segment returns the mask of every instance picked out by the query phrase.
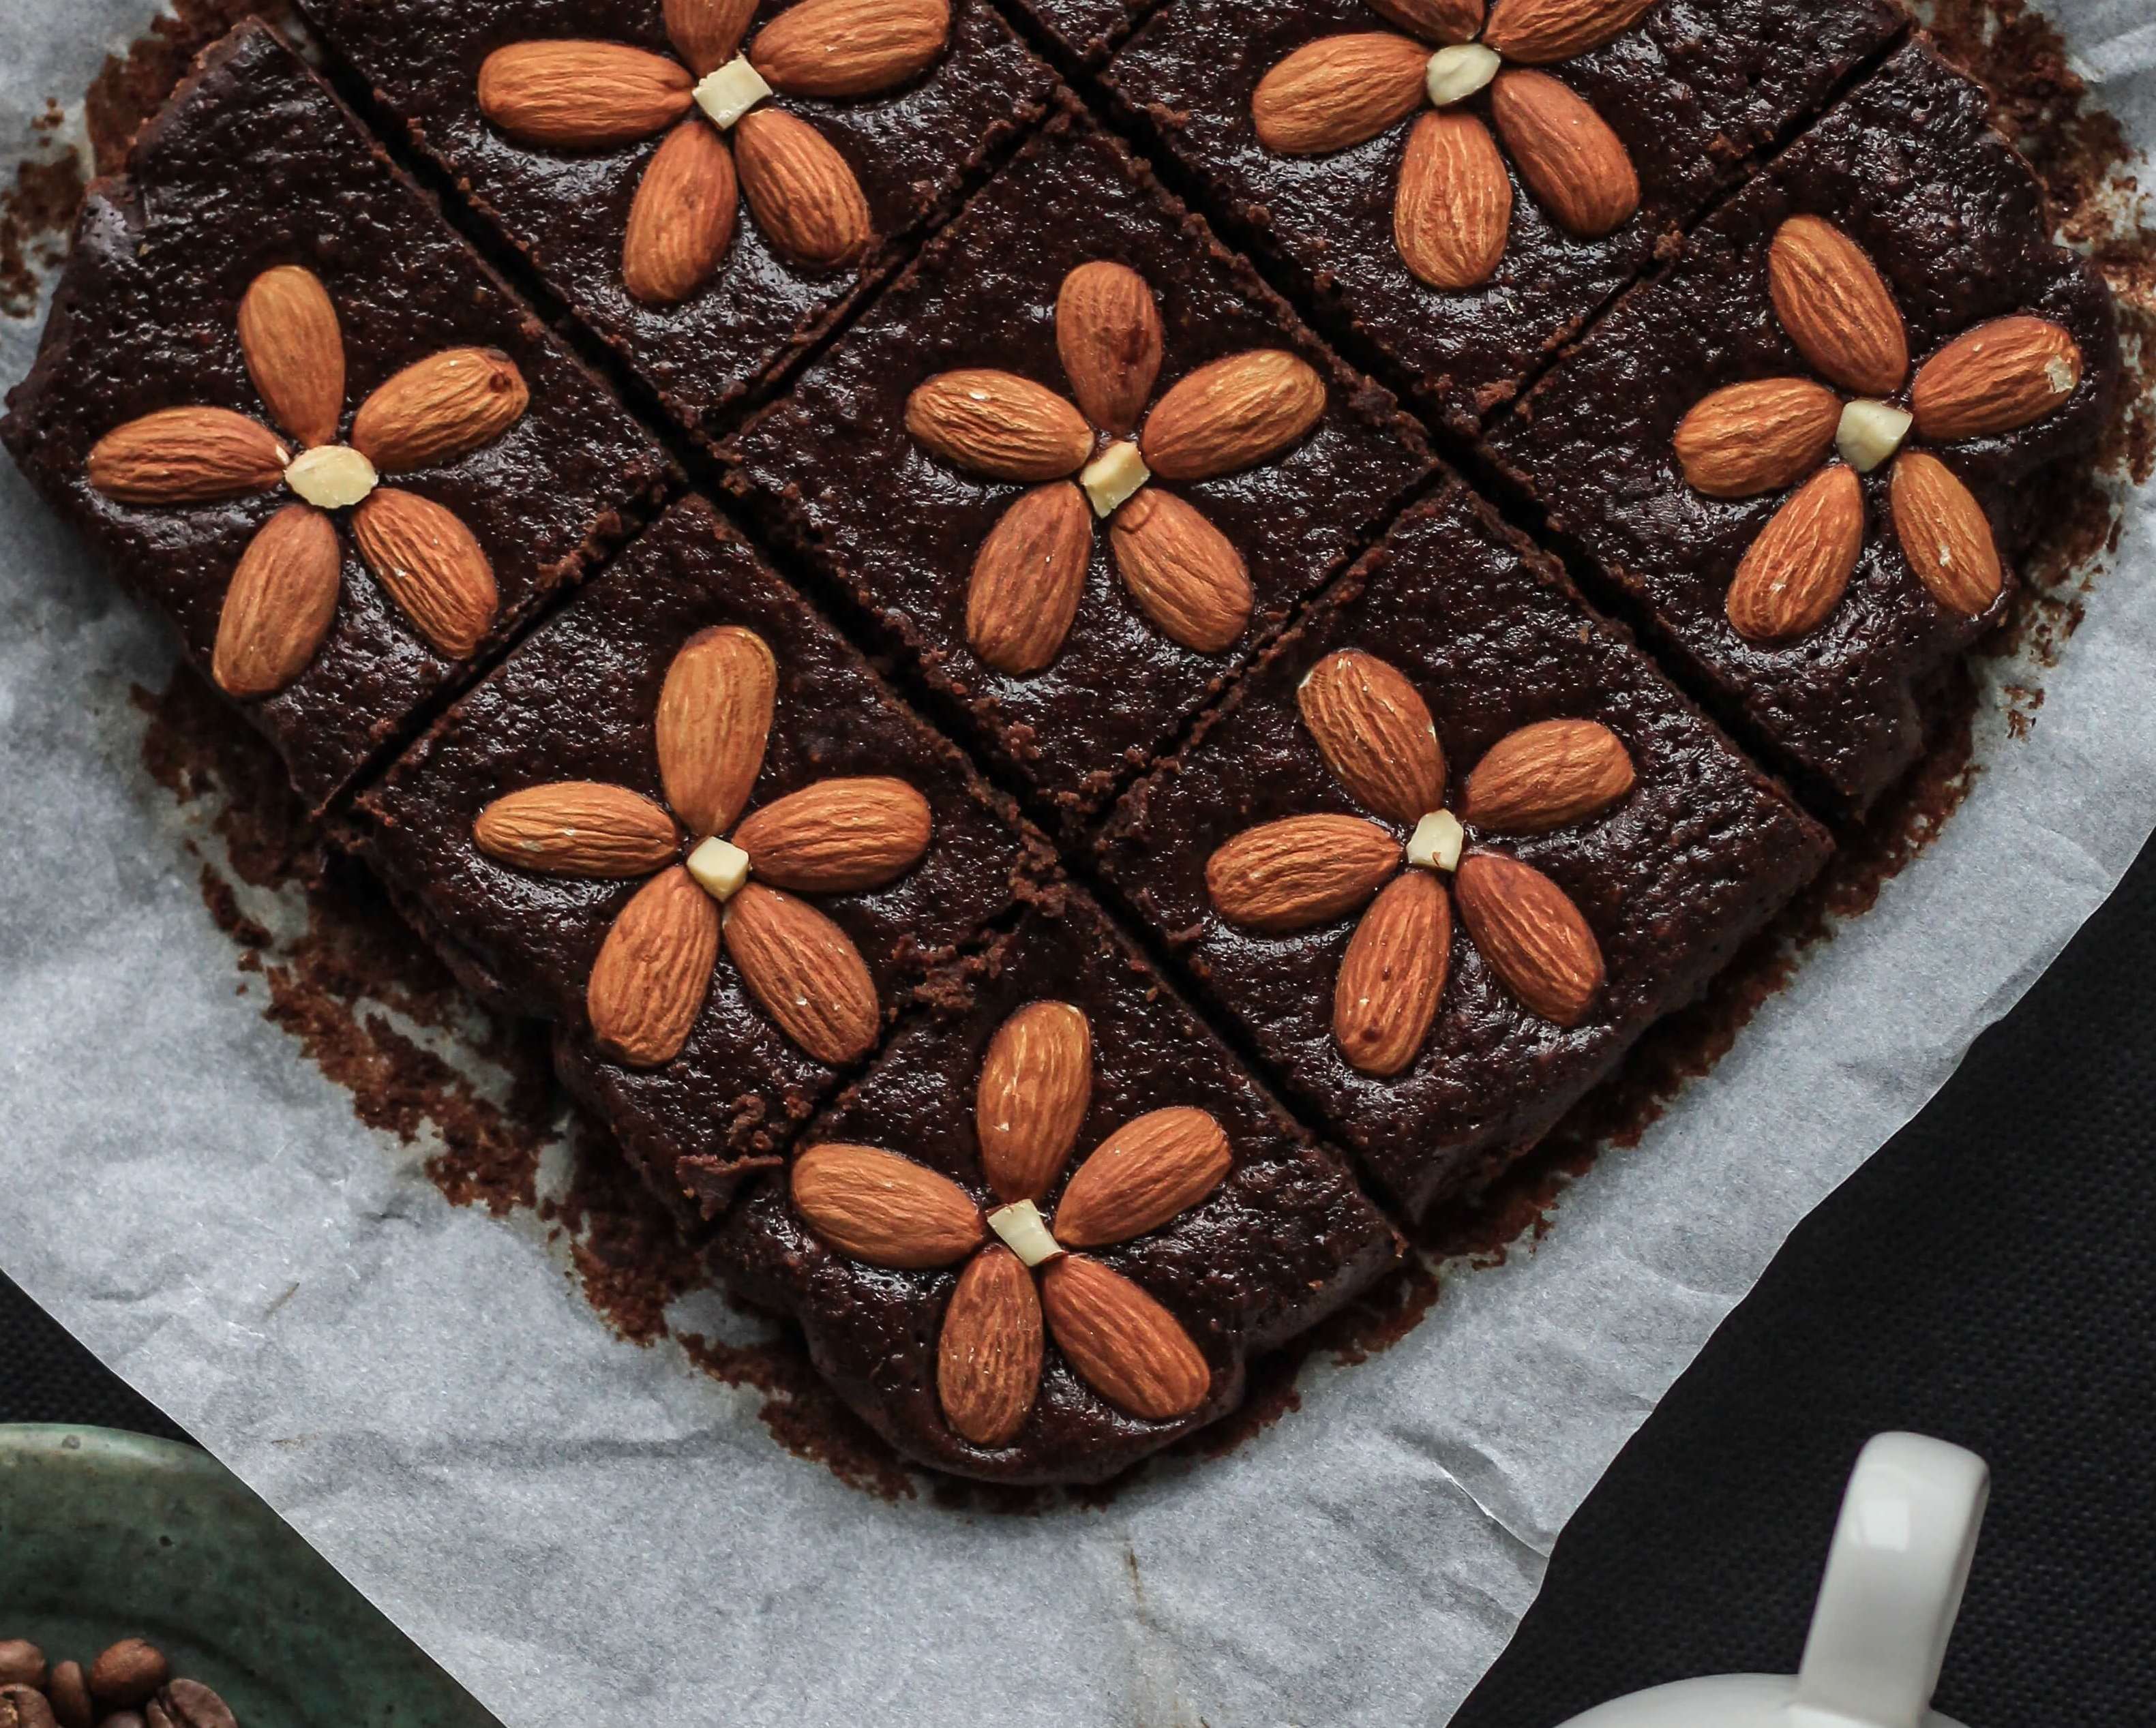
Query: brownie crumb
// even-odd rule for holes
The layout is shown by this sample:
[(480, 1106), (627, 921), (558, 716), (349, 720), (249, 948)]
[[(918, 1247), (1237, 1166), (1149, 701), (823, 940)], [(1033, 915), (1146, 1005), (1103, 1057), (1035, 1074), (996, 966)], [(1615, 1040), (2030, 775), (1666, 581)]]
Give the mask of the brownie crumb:
[(108, 55), (85, 96), (85, 119), (98, 175), (118, 173), (125, 166), (129, 145), (140, 126), (161, 107), (197, 54), (248, 16), (284, 28), (291, 13), (288, 0), (167, 0), (172, 13), (152, 20), (147, 31), (122, 51)]

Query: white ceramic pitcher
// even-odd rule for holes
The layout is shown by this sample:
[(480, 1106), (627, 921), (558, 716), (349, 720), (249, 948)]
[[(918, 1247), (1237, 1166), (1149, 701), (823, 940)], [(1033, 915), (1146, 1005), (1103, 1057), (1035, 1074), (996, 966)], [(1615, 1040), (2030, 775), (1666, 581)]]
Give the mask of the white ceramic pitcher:
[(1869, 1441), (1855, 1465), (1841, 1508), (1798, 1675), (1726, 1675), (1677, 1682), (1629, 1695), (1575, 1717), (1565, 1728), (1959, 1728), (1928, 1707), (1966, 1583), (1988, 1492), (1989, 1472), (1983, 1460), (1964, 1449), (1913, 1433), (1889, 1432)]

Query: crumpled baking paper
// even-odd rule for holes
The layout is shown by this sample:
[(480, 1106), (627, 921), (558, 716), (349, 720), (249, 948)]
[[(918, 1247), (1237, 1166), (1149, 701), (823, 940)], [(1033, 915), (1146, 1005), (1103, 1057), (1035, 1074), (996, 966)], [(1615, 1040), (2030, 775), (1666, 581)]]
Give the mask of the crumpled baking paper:
[[(2156, 607), (2150, 604), (2152, 499), (2133, 499), (2124, 541), (2057, 666), (2038, 675), (1994, 664), (1974, 792), (1940, 837), (1862, 918), (1822, 947), (1636, 1150), (1611, 1153), (1564, 1195), (1547, 1241), (1452, 1281), (1424, 1325), (1363, 1366), (1306, 1369), (1301, 1409), (1215, 1462), (1158, 1467), (1105, 1507), (1016, 1517), (873, 1498), (781, 1449), (755, 1417), (756, 1395), (715, 1385), (670, 1346), (639, 1351), (610, 1336), (532, 1225), (448, 1206), (418, 1170), (427, 1151), (377, 1132), (234, 986), (231, 946), (203, 914), (184, 812), (142, 772), (131, 684), (162, 685), (170, 659), (159, 633), (0, 465), (0, 1063), (8, 1116), (0, 1264), (110, 1364), (203, 1441), (506, 1722), (777, 1720), (798, 1725), (1397, 1724), (1442, 1721), (1505, 1643), (1566, 1517), (1800, 1218), (1914, 1113), (2118, 880), (2156, 821)], [(74, 92), (146, 21), (147, 0), (16, 0), (0, 9), (0, 155), (19, 151), (49, 92)], [(2156, 136), (2156, 29), (2142, 0), (2058, 1), (2084, 67), (2143, 141)], [(2029, 736), (2008, 736), (1998, 687), (2020, 680), (2046, 693)], [(27, 367), (37, 325), (0, 319), (0, 380)]]

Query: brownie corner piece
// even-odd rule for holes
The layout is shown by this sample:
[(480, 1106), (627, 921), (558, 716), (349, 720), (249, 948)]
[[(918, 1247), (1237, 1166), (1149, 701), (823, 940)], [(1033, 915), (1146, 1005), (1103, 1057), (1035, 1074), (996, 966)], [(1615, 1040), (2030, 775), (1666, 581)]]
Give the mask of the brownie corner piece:
[(1105, 77), (1116, 98), (1144, 119), (1237, 236), (1278, 260), (1302, 295), (1375, 347), (1436, 414), (1465, 433), (1514, 393), (1542, 360), (1675, 241), (1756, 155), (1778, 143), (1904, 27), (1893, 0), (1675, 0), (1577, 8), (1592, 28), (1552, 30), (1559, 10), (1518, 0), (1409, 5), (1338, 0), (1167, 0), (1111, 59)]
[[(818, 1367), (859, 1413), (912, 1459), (952, 1473), (1013, 1482), (1097, 1480), (1116, 1473), (1240, 1402), (1248, 1361), (1318, 1321), (1396, 1263), (1399, 1240), (1337, 1156), (1296, 1127), (1087, 899), (1070, 887), (1046, 897), (990, 947), (947, 973), (869, 1069), (803, 1134), (784, 1174), (765, 1178), (722, 1223), (711, 1242), (711, 1261), (739, 1295), (797, 1317)], [(878, 1182), (898, 1185), (918, 1202), (906, 1228), (872, 1203)]]
[(902, 707), (858, 654), (698, 498), (677, 505), (463, 698), (357, 802), (359, 849), (461, 977), (505, 1009), (553, 1022), (563, 1080), (603, 1118), (654, 1188), (686, 1222), (723, 1205), (731, 1183), (773, 1156), (809, 1110), (872, 1050), (906, 992), (1031, 893), (1045, 862), (1039, 840), (950, 746)]
[(132, 146), (126, 173), (90, 189), (33, 371), (12, 392), (2, 436), (28, 477), (276, 748), (303, 798), (328, 803), (410, 720), (654, 506), (672, 466), (626, 413), (473, 253), (274, 30), (247, 22), (209, 48)]
[(1181, 956), (1200, 987), (1384, 1193), (1417, 1217), (1533, 1145), (1658, 1017), (1688, 1002), (1822, 865), (1827, 834), (1730, 745), (1616, 628), (1592, 615), (1557, 567), (1457, 484), (1410, 510), (1307, 618), (1265, 653), (1180, 751), (1127, 793), (1098, 846), (1102, 869), (1117, 892)]
[(728, 444), (736, 485), (775, 535), (854, 597), (990, 753), (1075, 825), (1091, 815), (1306, 597), (1352, 560), (1394, 508), (1434, 469), (1425, 439), (1390, 395), (1340, 361), (1115, 137), (1067, 106), (990, 181), (846, 333)]
[(2090, 264), (2053, 243), (2041, 189), (2028, 165), (1992, 126), (1989, 95), (1918, 39), (1901, 49), (1697, 229), (1664, 274), (1638, 286), (1486, 436), (1493, 456), (1630, 601), (1702, 687), (1831, 806), (1861, 812), (1922, 751), (1937, 688), (1965, 648), (1994, 625), (2010, 605), (2015, 561), (2048, 520), (2044, 472), (2092, 458), (2121, 382), (2118, 337), (2110, 292)]

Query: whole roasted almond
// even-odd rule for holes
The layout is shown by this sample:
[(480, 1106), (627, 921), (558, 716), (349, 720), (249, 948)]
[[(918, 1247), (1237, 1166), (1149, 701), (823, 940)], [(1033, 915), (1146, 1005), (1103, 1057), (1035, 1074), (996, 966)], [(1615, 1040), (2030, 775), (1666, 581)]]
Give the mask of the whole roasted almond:
[(499, 597), (490, 562), (468, 527), (453, 512), (432, 501), (402, 490), (383, 487), (374, 490), (352, 514), (354, 538), (365, 563), (425, 640), (444, 657), (460, 659), (469, 656), (492, 628)]
[(1186, 376), (1167, 392), (1147, 417), (1140, 438), (1140, 450), (1152, 474), (1168, 480), (1199, 480), (1233, 472), (1267, 460), (1298, 441), (1324, 414), (1327, 389), (1317, 371), (1301, 357), (1282, 350), (1254, 350), (1224, 357)]
[(733, 843), (749, 854), (756, 877), (772, 886), (808, 892), (850, 892), (885, 885), (908, 869), (927, 851), (932, 818), (927, 802), (911, 785), (886, 776), (824, 779), (752, 812), (733, 834)]
[(1091, 1029), (1084, 1013), (1067, 1002), (1044, 1000), (1028, 1004), (1006, 1018), (992, 1039), (977, 1083), (974, 1126), (984, 1171), (993, 1191), (1005, 1202), (1043, 1197), (1060, 1174), (1075, 1142), (1091, 1095), (1092, 1074)]
[(1546, 875), (1523, 862), (1495, 853), (1476, 852), (1463, 859), (1454, 880), (1460, 915), (1476, 946), (1508, 989), (1529, 1011), (1568, 1028), (1582, 1020), (1604, 982), (1604, 959), (1592, 931), (1568, 895)]
[(1113, 1406), (1146, 1420), (1167, 1421), (1186, 1416), (1201, 1406), (1210, 1387), (1210, 1370), (1183, 1327), (1161, 1304), (1129, 1279), (1084, 1255), (1070, 1255), (1051, 1264), (1041, 1276), (1041, 1299), (1050, 1329), (1062, 1352), (1086, 1383)]
[(628, 143), (651, 136), (683, 117), (691, 105), (693, 80), (685, 67), (668, 57), (611, 41), (534, 39), (509, 44), (490, 54), (480, 67), (476, 90), (481, 111), (494, 126), (525, 143), (565, 148), (598, 148)]
[(1116, 1131), (1087, 1157), (1072, 1177), (1055, 1212), (1054, 1229), (1059, 1242), (1074, 1249), (1124, 1243), (1160, 1227), (1203, 1200), (1225, 1177), (1233, 1162), (1227, 1136), (1216, 1120), (1203, 1110), (1178, 1105), (1146, 1113)]
[(816, 1232), (834, 1248), (869, 1264), (906, 1269), (920, 1269), (951, 1265), (983, 1243), (988, 1233), (978, 1208), (970, 1197), (952, 1180), (898, 1154), (868, 1146), (834, 1142), (813, 1145), (796, 1157), (789, 1181), (793, 1206)]
[(1633, 26), (1653, 5), (1656, 0), (1498, 0), (1481, 39), (1506, 59), (1524, 64), (1545, 64), (1567, 59), (1604, 45)]
[(1575, 237), (1594, 238), (1608, 234), (1628, 219), (1638, 208), (1640, 185), (1623, 142), (1590, 105), (1557, 78), (1541, 72), (1513, 70), (1499, 74), (1491, 90), (1491, 117), (1531, 190), (1562, 228)]
[(1865, 512), (1861, 485), (1853, 469), (1838, 463), (1823, 469), (1788, 500), (1765, 526), (1741, 560), (1726, 601), (1726, 612), (1737, 633), (1751, 641), (1777, 642), (1803, 634), (1825, 620), (1841, 598), (1861, 549)]
[(1769, 292), (1778, 319), (1804, 357), (1831, 382), (1868, 397), (1887, 397), (1899, 389), (1908, 371), (1907, 331), (1890, 291), (1868, 255), (1838, 227), (1813, 216), (1796, 216), (1783, 223), (1769, 247)]
[(1425, 44), (1448, 44), (1471, 42), (1482, 28), (1485, 13), (1483, 0), (1369, 0), (1373, 10), (1415, 34)]
[(339, 594), (341, 555), (335, 526), (328, 515), (303, 503), (285, 506), (264, 524), (241, 556), (222, 604), (213, 654), (213, 678), (227, 694), (242, 699), (267, 695), (287, 685), (305, 669), (329, 631)]
[(50, 1670), (43, 1649), (25, 1638), (10, 1638), (0, 1639), (0, 1686), (13, 1686), (38, 1690), (47, 1690)]
[(937, 60), (947, 40), (951, 20), (947, 0), (803, 0), (771, 18), (749, 49), (750, 62), (773, 89), (798, 96), (839, 99), (858, 97), (890, 90), (918, 75)]
[(332, 303), (319, 279), (305, 268), (287, 265), (271, 268), (255, 277), (241, 300), (237, 316), (238, 336), (250, 377), (275, 420), (305, 445), (319, 445), (334, 440), (344, 404), (345, 358), (338, 321)]
[(649, 305), (672, 305), (688, 298), (711, 278), (731, 240), (737, 217), (737, 188), (731, 152), (720, 132), (701, 120), (690, 119), (676, 126), (652, 158), (639, 185), (629, 218), (623, 254), (624, 283), (632, 297)]
[(674, 862), (679, 855), (681, 836), (672, 818), (653, 801), (618, 784), (567, 780), (542, 784), (504, 795), (485, 808), (474, 823), (474, 840), (483, 852), (505, 864), (542, 873), (596, 878), (633, 878), (649, 874)]
[(937, 1390), (946, 1419), (955, 1431), (978, 1446), (1002, 1446), (1016, 1435), (1034, 1404), (1040, 1382), (1045, 1343), (1040, 1305), (1031, 1274), (1012, 1251), (998, 1243), (984, 1248), (966, 1264), (946, 1310), (938, 1350)]
[(403, 472), (452, 460), (498, 439), (521, 417), (529, 403), (529, 392), (518, 368), (507, 354), (490, 348), (466, 347), (443, 350), (406, 367), (380, 385), (362, 403), (352, 423), (351, 442), (382, 473)]
[(1625, 796), (1635, 782), (1633, 765), (1623, 742), (1605, 726), (1586, 719), (1558, 719), (1520, 727), (1501, 738), (1480, 761), (1465, 787), (1463, 813), (1480, 828), (1501, 833), (1527, 834), (1542, 833), (1599, 814)]
[(707, 993), (720, 941), (720, 908), (678, 863), (654, 875), (623, 907), (602, 943), (587, 986), (587, 1012), (594, 1038), (605, 1054), (631, 1067), (654, 1067), (671, 1060), (685, 1042)]
[(751, 111), (737, 124), (733, 134), (741, 187), (765, 237), (774, 250), (793, 264), (828, 269), (855, 261), (868, 250), (874, 236), (867, 201), (850, 165), (814, 126), (782, 110), (766, 107)]
[(1822, 463), (1835, 437), (1842, 406), (1835, 392), (1810, 379), (1780, 377), (1731, 385), (1711, 392), (1688, 411), (1673, 434), (1676, 452), (1686, 484), (1708, 496), (1738, 500), (1794, 485)]
[(1478, 285), (1492, 276), (1505, 252), (1512, 207), (1512, 184), (1495, 140), (1481, 120), (1472, 114), (1448, 109), (1421, 115), (1409, 134), (1394, 204), (1396, 248), (1410, 274), (1428, 286), (1447, 291)]
[(856, 947), (840, 928), (805, 901), (752, 882), (727, 901), (724, 921), (725, 947), (757, 1002), (789, 1038), (814, 1059), (834, 1067), (850, 1064), (865, 1055), (875, 1043), (880, 1013), (873, 982)]
[(1262, 77), (1252, 96), (1252, 119), (1260, 144), (1278, 154), (1307, 155), (1327, 153), (1365, 141), (1409, 115), (1421, 104), (1430, 49), (1411, 38), (1390, 33), (1362, 33), (1321, 37), (1286, 56)]
[(1096, 428), (1117, 434), (1133, 431), (1157, 380), (1163, 357), (1163, 328), (1156, 300), (1145, 280), (1127, 265), (1098, 259), (1076, 267), (1065, 279), (1057, 298), (1055, 324), (1059, 354), (1081, 410)]
[(1926, 452), (1909, 450), (1897, 457), (1890, 478), (1890, 500), (1897, 537), (1910, 565), (1939, 604), (1964, 616), (1974, 617), (1987, 610), (2002, 590), (2003, 572), (1989, 524), (1976, 499), (1942, 460)]
[(98, 1705), (106, 1711), (138, 1707), (149, 1700), (170, 1677), (169, 1663), (162, 1651), (141, 1638), (126, 1638), (105, 1649), (92, 1663), (88, 1679), (89, 1689)]
[(968, 645), (985, 664), (1011, 676), (1024, 676), (1040, 671), (1054, 660), (1073, 622), (1081, 594), (1092, 546), (1092, 520), (1086, 499), (1077, 485), (1061, 480), (1031, 490), (1014, 500), (994, 525), (976, 554), (968, 589), (966, 624)]
[(2055, 410), (2074, 392), (2082, 374), (2082, 354), (2071, 335), (2055, 321), (2020, 315), (1995, 319), (1968, 331), (1934, 354), (1917, 372), (1910, 401), (1919, 433), (1938, 442), (1994, 434), (2029, 424)]
[(1197, 509), (1174, 494), (1150, 487), (1124, 504), (1110, 522), (1110, 545), (1119, 573), (1142, 610), (1173, 642), (1201, 654), (1222, 653), (1245, 633), (1254, 603), (1254, 593), (1245, 561), (1234, 546)]
[(1386, 818), (1411, 826), (1444, 802), (1445, 761), (1427, 705), (1406, 677), (1386, 661), (1361, 650), (1346, 649), (1327, 656), (1306, 675), (1296, 697), (1303, 720), (1334, 774), (1360, 802)]
[(157, 411), (121, 425), (98, 441), (86, 459), (86, 475), (95, 490), (121, 502), (155, 505), (212, 501), (269, 490), (278, 485), (292, 454), (270, 428), (242, 414), (216, 408), (183, 407)]
[(909, 434), (933, 454), (956, 465), (994, 479), (1037, 483), (1068, 477), (1085, 464), (1093, 449), (1092, 431), (1073, 404), (1045, 387), (1013, 373), (988, 368), (968, 368), (937, 374), (915, 388), (907, 399), (905, 420)]
[(1361, 917), (1342, 961), (1334, 987), (1332, 1036), (1344, 1059), (1360, 1072), (1383, 1077), (1399, 1074), (1412, 1062), (1423, 1044), (1440, 1005), (1449, 970), (1452, 916), (1444, 883), (1431, 871), (1409, 870), (1389, 883)]
[(733, 57), (738, 49), (758, 0), (664, 0), (663, 16), (669, 42), (696, 77), (701, 79)]
[(723, 833), (746, 804), (762, 764), (775, 705), (778, 670), (770, 649), (755, 632), (735, 625), (699, 631), (676, 653), (664, 681), (656, 714), (656, 749), (668, 805), (694, 836), (701, 838)]
[(1338, 814), (1311, 814), (1285, 818), (1246, 829), (1217, 849), (1205, 867), (1209, 892), (1215, 909), (1229, 921), (1266, 934), (1287, 933), (1337, 917), (1364, 904), (1400, 864), (1401, 846), (1387, 831), (1362, 818)]

